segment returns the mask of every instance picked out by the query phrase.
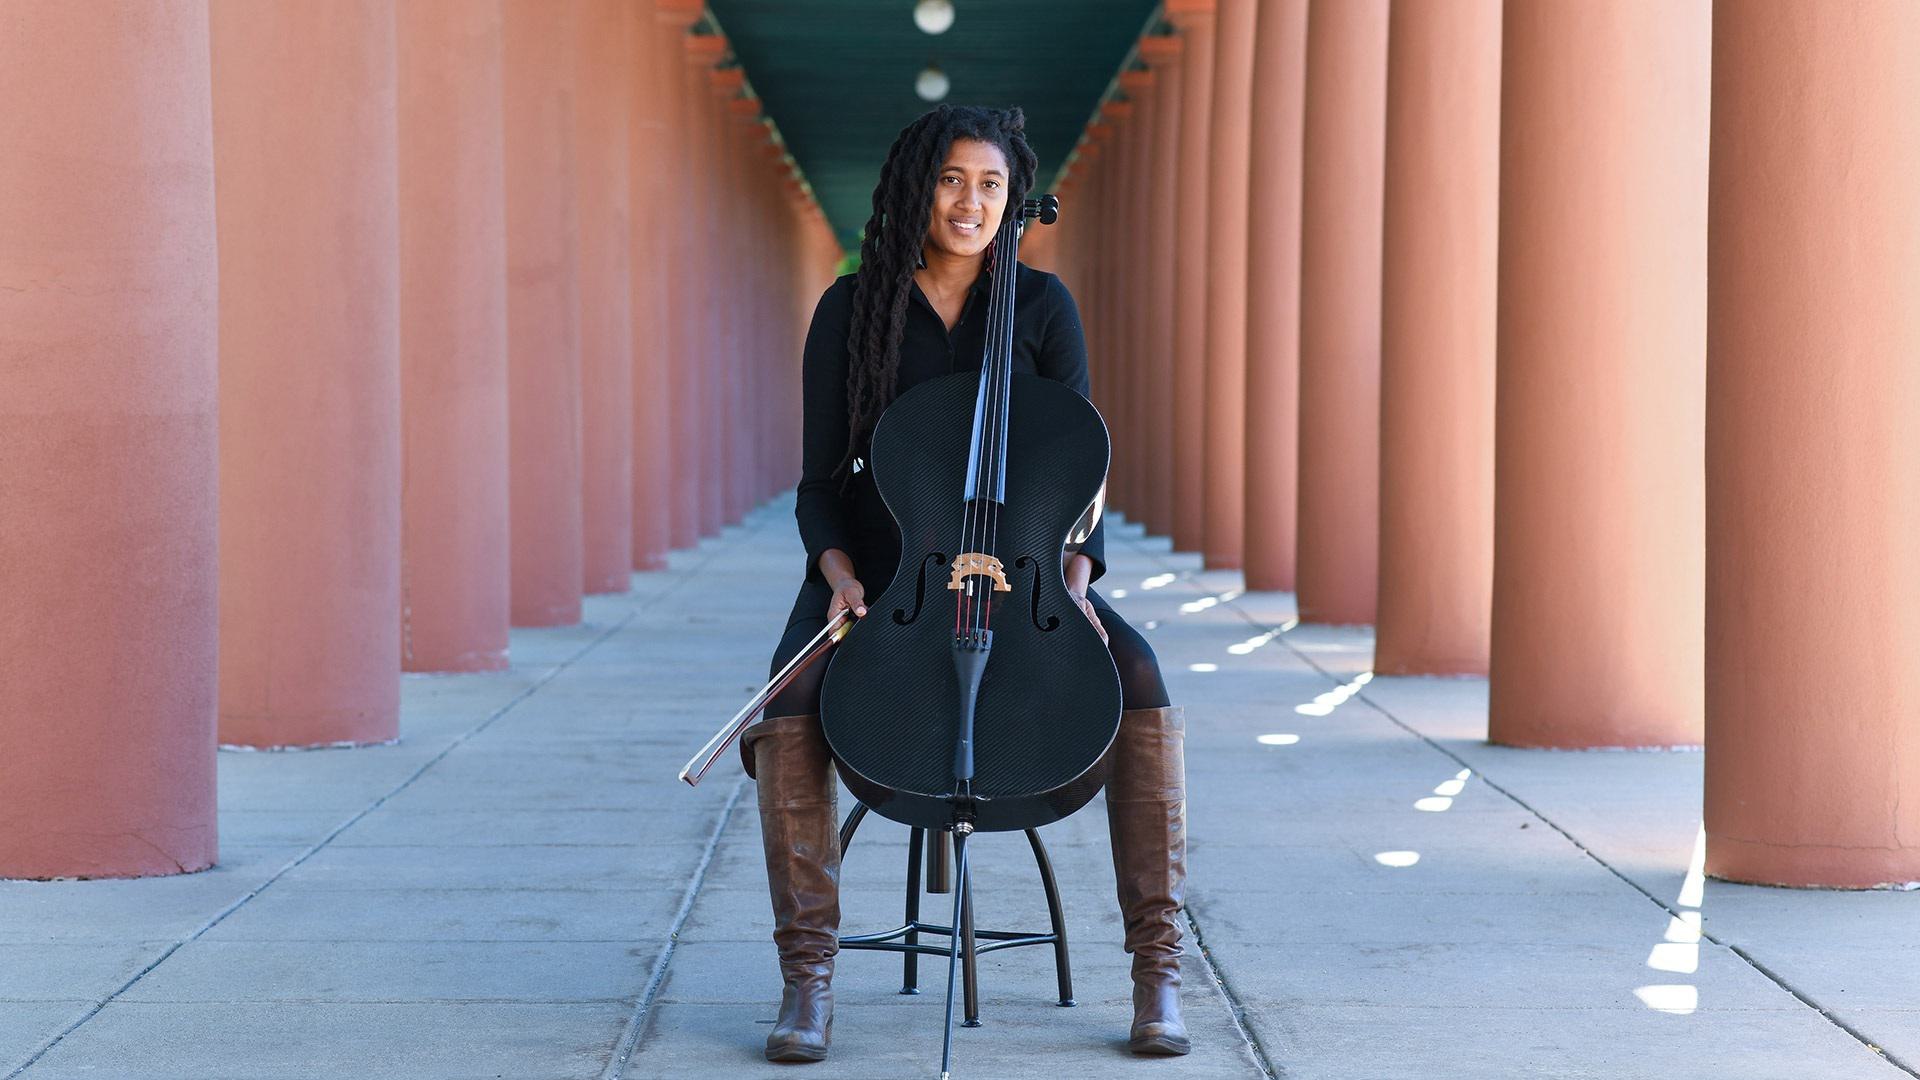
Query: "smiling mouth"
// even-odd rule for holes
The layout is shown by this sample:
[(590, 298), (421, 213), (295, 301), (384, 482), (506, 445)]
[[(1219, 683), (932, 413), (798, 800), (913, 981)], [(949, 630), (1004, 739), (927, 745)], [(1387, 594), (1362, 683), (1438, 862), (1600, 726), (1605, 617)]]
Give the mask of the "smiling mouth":
[(964, 222), (953, 219), (949, 219), (949, 224), (962, 233), (968, 235), (975, 235), (979, 230), (981, 223), (977, 221), (971, 222)]

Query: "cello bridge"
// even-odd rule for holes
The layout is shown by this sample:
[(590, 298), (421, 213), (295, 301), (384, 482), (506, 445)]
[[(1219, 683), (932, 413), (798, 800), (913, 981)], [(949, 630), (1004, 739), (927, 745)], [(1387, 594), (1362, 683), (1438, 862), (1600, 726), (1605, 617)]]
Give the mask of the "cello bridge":
[(952, 572), (948, 586), (950, 590), (959, 591), (966, 588), (966, 578), (977, 575), (988, 578), (992, 583), (992, 590), (998, 592), (1012, 591), (1006, 578), (1002, 564), (997, 558), (983, 553), (971, 552), (958, 555), (952, 563)]

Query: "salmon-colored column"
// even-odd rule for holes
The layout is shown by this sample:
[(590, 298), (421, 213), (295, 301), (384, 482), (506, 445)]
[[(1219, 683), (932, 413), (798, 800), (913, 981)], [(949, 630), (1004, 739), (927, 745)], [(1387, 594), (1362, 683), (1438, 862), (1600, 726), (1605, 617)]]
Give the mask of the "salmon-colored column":
[(424, 0), (394, 8), (397, 25), (402, 433), (400, 653), (404, 671), (494, 671), (508, 666), (509, 586), (506, 254), (501, 79), (501, 11), (499, 3)]
[(1725, 879), (1797, 886), (1864, 887), (1920, 880), (1920, 626), (1911, 613), (1920, 588), (1920, 379), (1920, 186), (1920, 7), (1890, 2), (1796, 0), (1768, 5), (1719, 5), (1713, 18), (1706, 471), (1706, 871)]
[(0, 324), (0, 573), (8, 592), (0, 611), (0, 681), (7, 695), (0, 736), (0, 878), (143, 876), (204, 870), (217, 859), (215, 810), (217, 403), (217, 267), (206, 5), (45, 2), (9, 4), (0, 38), (0, 92), (17, 106), (0, 110), (0, 277), (6, 284)]
[(790, 219), (780, 180), (785, 172), (786, 149), (773, 140), (769, 121), (759, 120), (754, 135), (762, 160), (756, 174), (760, 220), (772, 257), (761, 262), (760, 275), (765, 284), (763, 311), (759, 323), (761, 344), (757, 356), (767, 375), (755, 390), (759, 417), (755, 507), (775, 496), (785, 485), (778, 476), (784, 448), (782, 434), (798, 378), (799, 342), (791, 339), (792, 309), (796, 296), (791, 271), (798, 257), (791, 244)]
[(1126, 386), (1120, 430), (1116, 437), (1119, 462), (1125, 470), (1125, 502), (1120, 506), (1138, 520), (1146, 504), (1146, 438), (1142, 418), (1146, 413), (1146, 369), (1152, 360), (1141, 341), (1147, 326), (1142, 307), (1146, 302), (1146, 228), (1146, 182), (1152, 167), (1152, 112), (1145, 97), (1155, 78), (1150, 71), (1120, 71), (1118, 84), (1127, 96), (1126, 113), (1119, 118), (1119, 169), (1125, 173), (1117, 214), (1117, 270), (1119, 274), (1119, 303), (1114, 311)]
[(1140, 39), (1139, 54), (1157, 75), (1152, 92), (1154, 118), (1147, 210), (1141, 222), (1149, 243), (1144, 265), (1148, 280), (1147, 329), (1142, 342), (1151, 360), (1146, 397), (1148, 406), (1142, 434), (1146, 495), (1142, 516), (1152, 533), (1170, 535), (1174, 521), (1173, 462), (1175, 430), (1174, 392), (1176, 355), (1174, 330), (1176, 230), (1181, 163), (1179, 159), (1181, 38), (1176, 35), (1151, 35)]
[(581, 374), (577, 188), (575, 181), (573, 5), (550, 5), (541, 0), (506, 0), (503, 49), (509, 326), (509, 391), (512, 623), (521, 627), (568, 625), (580, 621), (583, 578)]
[(1166, 0), (1165, 16), (1182, 34), (1185, 53), (1181, 66), (1179, 215), (1175, 273), (1175, 377), (1172, 397), (1175, 416), (1172, 547), (1184, 551), (1201, 551), (1205, 523), (1204, 500), (1208, 295), (1213, 276), (1208, 262), (1211, 113), (1215, 55), (1214, 0)]
[(714, 250), (713, 297), (718, 364), (716, 386), (716, 422), (709, 432), (719, 485), (719, 524), (723, 527), (737, 521), (739, 504), (738, 471), (742, 432), (739, 413), (742, 322), (750, 305), (740, 286), (738, 247), (744, 224), (738, 196), (737, 153), (730, 102), (744, 84), (743, 72), (733, 67), (708, 73), (714, 119), (711, 133), (716, 173), (716, 227), (709, 240)]
[(582, 541), (582, 588), (593, 595), (627, 591), (634, 566), (634, 290), (627, 251), (633, 224), (628, 207), (628, 135), (629, 122), (627, 0), (587, 0), (573, 17), (579, 82), (572, 111), (580, 221), (580, 457), (580, 537)]
[(1130, 211), (1134, 201), (1137, 109), (1132, 102), (1115, 100), (1102, 105), (1101, 118), (1112, 126), (1107, 164), (1111, 184), (1105, 208), (1106, 280), (1103, 286), (1103, 334), (1111, 370), (1112, 408), (1107, 417), (1112, 445), (1107, 498), (1112, 505), (1126, 514), (1138, 513), (1133, 503), (1133, 461), (1135, 454), (1134, 342), (1128, 337), (1128, 306), (1132, 299), (1132, 268), (1128, 260)]
[(633, 123), (629, 132), (631, 335), (633, 352), (632, 399), (632, 568), (642, 571), (664, 569), (667, 549), (675, 545), (672, 452), (674, 409), (671, 395), (675, 309), (671, 234), (680, 210), (675, 201), (654, 197), (681, 181), (673, 131), (679, 61), (677, 35), (654, 0), (640, 0), (629, 10), (630, 49), (634, 59), (628, 75)]
[(1703, 502), (1706, 208), (1710, 20), (1708, 0), (1624, 0), (1615, 3), (1509, 4), (1503, 25), (1495, 527), (1489, 737), (1503, 744), (1571, 748), (1698, 744), (1702, 738)]
[(1153, 88), (1156, 76), (1150, 71), (1136, 69), (1121, 73), (1118, 82), (1128, 97), (1131, 109), (1124, 133), (1126, 140), (1125, 164), (1128, 180), (1120, 233), (1125, 290), (1118, 313), (1127, 366), (1128, 402), (1124, 439), (1128, 497), (1124, 508), (1131, 519), (1145, 521), (1152, 498), (1148, 487), (1150, 430), (1152, 410), (1148, 395), (1153, 382), (1152, 370), (1158, 361), (1147, 343), (1150, 324), (1148, 309), (1151, 299), (1149, 211), (1154, 139)]
[(1299, 617), (1306, 622), (1369, 625), (1375, 618), (1377, 588), (1381, 230), (1388, 15), (1387, 0), (1352, 0), (1309, 7), (1302, 193), (1298, 499), (1296, 592)]
[[(1103, 148), (1111, 125), (1104, 121), (1093, 121), (1086, 128), (1075, 165), (1076, 200), (1070, 204), (1063, 195), (1059, 227), (1068, 229), (1077, 249), (1084, 253), (1077, 258), (1076, 276), (1067, 281), (1082, 312), (1088, 342), (1091, 400), (1110, 426), (1113, 418), (1113, 371), (1104, 320), (1108, 306), (1104, 290), (1106, 270), (1101, 254), (1107, 227), (1106, 207), (1107, 167)], [(1111, 493), (1112, 471), (1110, 462), (1107, 485)]]
[(378, 743), (398, 737), (400, 478), (399, 294), (395, 18), (391, 5), (367, 0), (317, 7), (213, 0), (210, 25), (220, 281), (220, 738), (223, 743), (262, 747)]
[(738, 69), (713, 70), (708, 73), (709, 142), (714, 179), (713, 227), (708, 240), (711, 251), (709, 294), (713, 354), (712, 421), (708, 429), (709, 460), (713, 466), (716, 503), (714, 523), (717, 530), (734, 521), (736, 501), (734, 461), (738, 419), (736, 414), (738, 313), (730, 285), (735, 282), (734, 246), (740, 225), (732, 187), (734, 178), (727, 99), (740, 88)]
[[(687, 94), (685, 30), (699, 14), (697, 1), (655, 0), (657, 19), (662, 31), (662, 103), (667, 160), (682, 198), (661, 206), (666, 218), (656, 250), (658, 264), (666, 280), (667, 340), (666, 392), (669, 402), (667, 461), (670, 547), (677, 549), (694, 546), (700, 537), (700, 507), (698, 477), (698, 366), (694, 309), (698, 293), (690, 270), (697, 241), (695, 212), (702, 194), (697, 191), (693, 139), (696, 121)], [(643, 208), (662, 201), (642, 198)]]
[[(758, 323), (765, 291), (755, 286), (760, 260), (754, 257), (764, 240), (755, 211), (752, 180), (760, 161), (750, 142), (766, 129), (758, 121), (758, 101), (742, 97), (728, 97), (724, 134), (729, 176), (727, 188), (732, 225), (721, 234), (728, 243), (729, 292), (732, 375), (728, 382), (730, 415), (728, 447), (730, 471), (727, 523), (738, 523), (755, 501), (753, 471), (760, 435), (754, 400), (764, 368), (758, 345)], [(744, 82), (743, 72), (732, 70)]]
[(1380, 674), (1487, 674), (1493, 537), (1493, 417), (1498, 213), (1501, 0), (1463, 0), (1451, 5), (1395, 4), (1390, 24), (1382, 287), (1379, 593), (1373, 670)]
[(1254, 41), (1254, 93), (1248, 133), (1250, 189), (1247, 216), (1247, 294), (1243, 576), (1249, 590), (1292, 590), (1295, 586), (1299, 421), (1299, 339), (1302, 178), (1308, 0), (1266, 0), (1258, 12)]
[(629, 249), (632, 287), (634, 364), (634, 570), (653, 571), (666, 568), (666, 551), (694, 542), (680, 499), (680, 474), (674, 471), (675, 444), (684, 436), (684, 421), (673, 388), (682, 377), (678, 345), (685, 333), (679, 302), (685, 291), (674, 255), (684, 243), (681, 204), (654, 195), (685, 181), (680, 90), (680, 39), (690, 17), (668, 0), (640, 0), (632, 12), (634, 121), (628, 144), (628, 207), (633, 214)]
[(1146, 522), (1154, 504), (1154, 466), (1152, 462), (1152, 430), (1154, 426), (1154, 382), (1158, 370), (1167, 360), (1152, 349), (1156, 300), (1154, 293), (1154, 231), (1148, 227), (1154, 206), (1154, 146), (1163, 121), (1156, 110), (1156, 86), (1161, 81), (1154, 71), (1123, 71), (1118, 80), (1133, 102), (1133, 122), (1127, 133), (1127, 171), (1134, 176), (1125, 207), (1125, 226), (1121, 230), (1127, 270), (1127, 301), (1125, 305), (1127, 345), (1132, 354), (1133, 413), (1127, 424), (1127, 440), (1133, 472), (1133, 502), (1128, 512), (1135, 521)]
[[(1112, 173), (1113, 123), (1102, 119), (1089, 124), (1083, 156), (1089, 163), (1090, 186), (1086, 221), (1080, 225), (1090, 254), (1086, 275), (1086, 294), (1077, 301), (1086, 312), (1092, 399), (1110, 428), (1118, 414), (1117, 375), (1108, 320), (1113, 307), (1109, 287), (1113, 271), (1108, 255), (1113, 241), (1113, 226), (1110, 210), (1114, 180)], [(1115, 477), (1110, 459), (1107, 481), (1107, 499), (1112, 499)]]
[(1203, 461), (1204, 565), (1211, 570), (1241, 567), (1244, 523), (1249, 144), (1256, 9), (1255, 0), (1219, 0), (1216, 21), (1211, 118), (1208, 214), (1208, 266)]
[(628, 158), (629, 96), (625, 87), (630, 61), (625, 23), (626, 0), (588, 0), (578, 6), (574, 20), (578, 89), (576, 93), (579, 293), (580, 304), (583, 590), (592, 594), (619, 593), (629, 589), (632, 554), (632, 302), (629, 249), (630, 231)]
[(690, 358), (697, 373), (695, 391), (697, 403), (696, 451), (693, 465), (698, 481), (701, 536), (717, 535), (724, 522), (722, 470), (725, 439), (723, 403), (724, 383), (720, 279), (723, 267), (716, 239), (725, 222), (719, 188), (723, 175), (715, 142), (722, 121), (709, 76), (726, 49), (725, 40), (717, 35), (690, 35), (684, 39), (688, 60), (687, 109), (690, 120), (690, 175), (688, 212), (697, 226), (687, 267), (695, 291), (690, 308), (695, 327)]

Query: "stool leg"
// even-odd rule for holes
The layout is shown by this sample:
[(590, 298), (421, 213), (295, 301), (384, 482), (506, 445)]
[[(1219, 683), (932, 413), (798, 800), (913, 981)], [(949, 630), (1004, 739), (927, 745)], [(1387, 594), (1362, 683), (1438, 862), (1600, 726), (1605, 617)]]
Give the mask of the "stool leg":
[(1055, 875), (1048, 855), (1036, 829), (1027, 829), (1026, 833), (1037, 864), (1048, 909), (1053, 938), (1059, 996), (1058, 1005), (1062, 1007), (1073, 1007), (1075, 1003), (1072, 986), (1066, 927)]
[(917, 965), (918, 953), (911, 948), (919, 943), (919, 932), (914, 928), (919, 920), (921, 895), (920, 864), (926, 831), (916, 827), (911, 829), (909, 845), (905, 907), (905, 923), (909, 929), (903, 942), (910, 947), (903, 954), (903, 984), (900, 994), (918, 994), (917, 979)]
[(963, 891), (961, 930), (963, 941), (963, 978), (965, 995), (965, 1017), (962, 1027), (980, 1027), (975, 932), (971, 874), (962, 876), (960, 884)]
[(953, 850), (945, 840), (945, 834), (941, 833), (938, 842), (929, 842), (925, 852), (925, 891), (930, 894), (943, 895), (951, 891), (953, 885), (952, 854)]
[(845, 818), (840, 830), (840, 846), (843, 854), (848, 848), (859, 826), (869, 811), (867, 806), (856, 802), (854, 807)]

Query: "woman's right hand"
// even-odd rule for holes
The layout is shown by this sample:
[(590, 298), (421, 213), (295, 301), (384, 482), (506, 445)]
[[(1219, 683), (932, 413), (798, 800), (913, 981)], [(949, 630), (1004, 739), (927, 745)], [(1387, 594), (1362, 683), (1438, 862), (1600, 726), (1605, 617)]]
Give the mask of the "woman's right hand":
[(866, 615), (863, 586), (856, 577), (852, 560), (846, 552), (837, 548), (829, 548), (819, 556), (818, 565), (821, 575), (834, 591), (825, 615), (830, 622), (842, 611), (851, 610), (857, 618)]
[(858, 580), (850, 576), (841, 579), (833, 585), (834, 593), (827, 610), (827, 617), (829, 622), (843, 610), (851, 610), (856, 617), (864, 617), (867, 611), (864, 601), (864, 587)]

